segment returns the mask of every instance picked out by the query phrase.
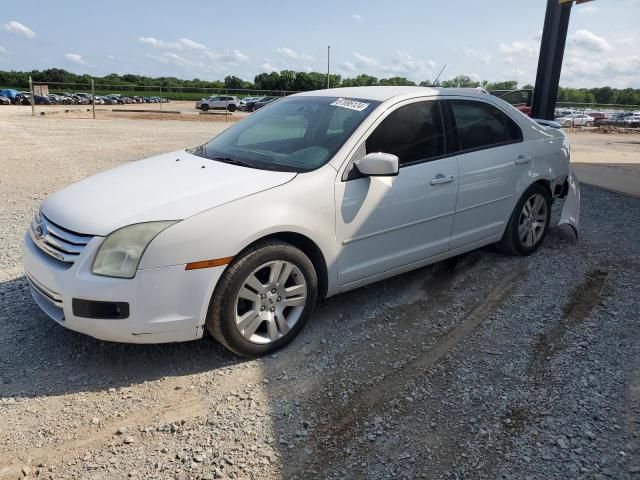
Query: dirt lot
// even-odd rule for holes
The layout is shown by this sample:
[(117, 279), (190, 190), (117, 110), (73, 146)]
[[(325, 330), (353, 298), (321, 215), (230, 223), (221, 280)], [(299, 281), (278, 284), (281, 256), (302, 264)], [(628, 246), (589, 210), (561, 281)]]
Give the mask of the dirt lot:
[[(578, 242), (569, 231), (554, 226), (541, 250), (528, 258), (507, 257), (488, 248), (321, 302), (306, 331), (286, 350), (262, 360), (246, 361), (227, 353), (208, 337), (193, 343), (155, 346), (109, 344), (65, 330), (44, 316), (31, 300), (20, 266), (20, 240), (31, 217), (47, 194), (75, 180), (122, 163), (204, 141), (226, 125), (218, 123), (105, 119), (96, 121), (49, 116), (33, 118), (0, 110), (2, 152), (0, 189), (0, 478), (103, 479), (127, 478), (192, 479), (382, 479), (401, 478), (494, 479), (639, 479), (640, 475), (640, 301), (637, 293), (640, 277), (640, 199), (587, 186), (583, 188), (582, 233)], [(601, 151), (603, 159), (619, 153), (617, 146), (586, 145), (598, 138), (575, 134), (574, 161), (582, 150)]]
[(606, 134), (591, 132), (577, 132), (568, 134), (572, 142), (572, 157), (573, 167), (581, 181), (613, 190), (622, 192), (640, 197), (640, 134)]

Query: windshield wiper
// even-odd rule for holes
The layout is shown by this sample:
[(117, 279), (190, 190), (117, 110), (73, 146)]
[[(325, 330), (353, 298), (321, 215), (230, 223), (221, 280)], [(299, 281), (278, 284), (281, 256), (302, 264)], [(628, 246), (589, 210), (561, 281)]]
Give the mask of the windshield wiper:
[(210, 157), (210, 160), (213, 160), (222, 162), (234, 165), (246, 167), (251, 168), (256, 168), (255, 166), (246, 162), (232, 158), (228, 157)]

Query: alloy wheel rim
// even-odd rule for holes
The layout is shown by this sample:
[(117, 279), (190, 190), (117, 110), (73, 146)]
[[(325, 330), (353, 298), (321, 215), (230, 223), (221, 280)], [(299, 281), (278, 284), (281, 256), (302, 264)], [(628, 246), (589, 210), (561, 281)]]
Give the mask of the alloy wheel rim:
[(282, 260), (275, 260), (264, 264), (253, 271), (244, 281), (236, 297), (235, 304), (235, 324), (242, 337), (247, 341), (258, 344), (265, 344), (272, 343), (286, 336), (296, 324), (303, 313), (307, 300), (307, 284), (304, 276), (299, 268), (293, 263)]
[(541, 238), (545, 230), (548, 212), (547, 203), (543, 195), (539, 194), (535, 194), (528, 198), (524, 204), (520, 215), (518, 231), (518, 235), (521, 242), (527, 248), (533, 247)]

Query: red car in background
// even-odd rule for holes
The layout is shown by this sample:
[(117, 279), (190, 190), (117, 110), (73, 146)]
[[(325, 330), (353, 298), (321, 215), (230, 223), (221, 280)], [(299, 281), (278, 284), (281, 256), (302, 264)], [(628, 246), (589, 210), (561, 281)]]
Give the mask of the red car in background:
[(495, 90), (490, 92), (491, 94), (496, 96), (509, 103), (526, 115), (530, 117), (532, 116), (532, 106), (533, 90), (515, 90), (511, 91), (503, 90)]

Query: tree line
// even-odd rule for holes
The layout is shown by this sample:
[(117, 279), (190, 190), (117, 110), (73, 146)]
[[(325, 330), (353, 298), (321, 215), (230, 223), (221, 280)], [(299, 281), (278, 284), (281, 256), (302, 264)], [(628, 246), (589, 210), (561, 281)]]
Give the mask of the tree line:
[[(261, 73), (255, 76), (253, 82), (230, 75), (221, 80), (210, 81), (198, 79), (186, 80), (173, 77), (153, 77), (131, 74), (110, 74), (103, 77), (94, 77), (87, 74), (76, 74), (56, 67), (48, 70), (18, 71), (0, 71), (0, 87), (28, 90), (28, 80), (30, 75), (34, 82), (51, 83), (57, 82), (68, 84), (76, 83), (88, 85), (93, 77), (95, 84), (126, 87), (159, 86), (168, 90), (173, 88), (194, 89), (222, 89), (237, 90), (244, 89), (290, 91), (306, 91), (327, 88), (327, 75), (319, 72), (300, 72), (285, 70), (279, 72)], [(607, 86), (596, 88), (572, 88), (560, 87), (558, 94), (558, 102), (611, 104), (624, 105), (640, 105), (640, 89), (618, 89)], [(378, 78), (370, 75), (363, 74), (350, 78), (343, 78), (337, 74), (330, 74), (329, 85), (333, 87), (388, 85), (404, 85), (433, 86), (433, 80), (424, 80), (418, 83), (403, 77)], [(518, 82), (514, 80), (499, 82), (477, 81), (464, 74), (450, 79), (438, 81), (436, 86), (447, 87), (465, 87), (469, 88), (482, 87), (490, 91), (497, 90), (513, 90), (519, 88)], [(522, 89), (532, 89), (533, 85), (522, 85)]]

